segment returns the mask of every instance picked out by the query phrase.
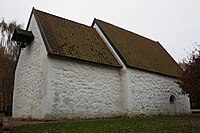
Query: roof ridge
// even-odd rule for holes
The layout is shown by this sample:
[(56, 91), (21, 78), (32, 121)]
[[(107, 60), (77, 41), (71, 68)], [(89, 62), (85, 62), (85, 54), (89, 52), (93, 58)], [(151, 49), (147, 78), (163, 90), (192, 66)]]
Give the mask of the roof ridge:
[[(153, 40), (147, 37), (141, 35), (129, 30), (123, 28), (108, 22), (100, 20), (101, 19), (96, 19), (95, 17), (94, 21), (100, 21), (104, 23), (106, 23), (112, 26), (114, 26), (125, 31), (136, 35), (146, 39), (150, 41), (157, 42), (159, 42), (154, 40)], [(92, 25), (93, 25), (93, 24), (92, 23)]]
[(57, 15), (53, 14), (43, 11), (39, 10), (34, 8), (34, 10), (39, 12), (47, 14), (52, 16), (55, 17), (68, 21), (72, 22), (73, 23), (79, 24), (80, 25), (85, 26), (89, 28), (94, 28), (90, 26), (85, 24), (81, 23), (68, 19), (65, 18)]
[(113, 44), (119, 52), (119, 55), (121, 55), (127, 63), (126, 65), (129, 67), (132, 67), (141, 69), (170, 76), (176, 77), (180, 78), (181, 70), (179, 66), (177, 66), (177, 63), (158, 41), (154, 41), (152, 40), (132, 32), (122, 28), (106, 22), (96, 19), (95, 18), (93, 25), (96, 24), (101, 28), (104, 29), (101, 31), (105, 32), (104, 35), (109, 37), (109, 38)]
[(35, 16), (35, 18), (42, 36), (45, 45), (48, 53), (48, 55), (53, 55), (62, 57), (78, 59), (96, 63), (101, 64), (107, 65), (115, 67), (121, 67), (114, 56), (112, 54), (106, 46), (106, 45), (100, 37), (94, 28), (89, 26), (72, 21), (43, 11), (37, 10), (33, 8), (32, 12)]

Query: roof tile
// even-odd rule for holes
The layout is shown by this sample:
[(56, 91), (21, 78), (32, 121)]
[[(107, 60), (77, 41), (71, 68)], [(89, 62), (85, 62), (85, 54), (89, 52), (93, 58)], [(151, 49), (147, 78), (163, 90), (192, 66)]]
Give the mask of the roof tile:
[(62, 56), (66, 57), (79, 59), (92, 62), (108, 65), (117, 67), (121, 67), (120, 65), (107, 47), (94, 28), (81, 24), (62, 18), (37, 10), (35, 10), (34, 13), (36, 15), (37, 19), (36, 19), (41, 28), (45, 35), (47, 44), (45, 45), (49, 48), (48, 54), (53, 55)]
[(99, 27), (103, 30), (103, 32), (109, 39), (111, 43), (116, 49), (125, 61), (127, 66), (133, 67), (150, 71), (176, 77), (180, 77), (182, 70), (179, 66), (167, 52), (161, 45), (160, 43), (141, 36), (134, 33), (121, 28), (108, 23), (103, 21), (99, 20), (96, 19), (95, 21)]

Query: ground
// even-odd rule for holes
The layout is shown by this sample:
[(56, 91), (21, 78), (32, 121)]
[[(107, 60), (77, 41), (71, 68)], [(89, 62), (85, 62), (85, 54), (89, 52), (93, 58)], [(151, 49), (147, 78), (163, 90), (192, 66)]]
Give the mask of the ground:
[(5, 116), (3, 115), (5, 114), (0, 114), (0, 118), (3, 123), (3, 130), (8, 130), (14, 127), (17, 127), (25, 125), (31, 125), (38, 124), (47, 123), (51, 123), (55, 121), (47, 121), (31, 120), (19, 119), (15, 119), (11, 117)]
[(7, 117), (5, 118), (3, 118), (3, 127), (7, 129), (9, 128), (25, 125), (29, 125), (38, 124), (47, 123), (51, 123), (54, 121), (48, 121), (50, 122), (45, 121), (31, 120), (17, 119), (15, 119)]
[(174, 133), (199, 133), (200, 131), (200, 114), (192, 114), (194, 115), (180, 116), (141, 116), (130, 118), (120, 118), (104, 119), (82, 120), (76, 120), (54, 121), (43, 121), (31, 120), (15, 119), (8, 117), (3, 117), (4, 125), (4, 131), (9, 129), (13, 129), (11, 131), (18, 133), (22, 132), (35, 133), (66, 133), (70, 132), (79, 133), (85, 132), (86, 133), (111, 133), (109, 132), (118, 133), (124, 132), (127, 133), (139, 133), (143, 132), (150, 133), (155, 133), (160, 132), (169, 133), (173, 132)]

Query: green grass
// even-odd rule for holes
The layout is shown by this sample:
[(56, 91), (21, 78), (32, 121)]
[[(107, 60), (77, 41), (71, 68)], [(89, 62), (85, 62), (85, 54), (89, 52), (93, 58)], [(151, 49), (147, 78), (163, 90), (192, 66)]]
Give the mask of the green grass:
[(194, 115), (190, 116), (162, 116), (142, 117), (111, 119), (101, 119), (91, 120), (71, 121), (59, 122), (34, 125), (28, 125), (14, 128), (13, 130), (18, 133), (23, 132), (23, 133), (27, 132), (34, 133), (199, 133), (200, 131), (200, 115)]

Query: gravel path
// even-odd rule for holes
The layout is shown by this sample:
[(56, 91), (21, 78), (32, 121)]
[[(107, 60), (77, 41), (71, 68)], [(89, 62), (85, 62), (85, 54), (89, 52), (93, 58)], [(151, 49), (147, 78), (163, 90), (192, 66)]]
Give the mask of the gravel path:
[(31, 120), (17, 119), (9, 117), (2, 117), (4, 118), (0, 118), (1, 120), (2, 123), (3, 121), (3, 128), (1, 129), (5, 130), (3, 131), (11, 129), (13, 127), (25, 125), (27, 125), (32, 124), (30, 125), (35, 124), (50, 123), (55, 122), (57, 121), (47, 121), (35, 120)]

